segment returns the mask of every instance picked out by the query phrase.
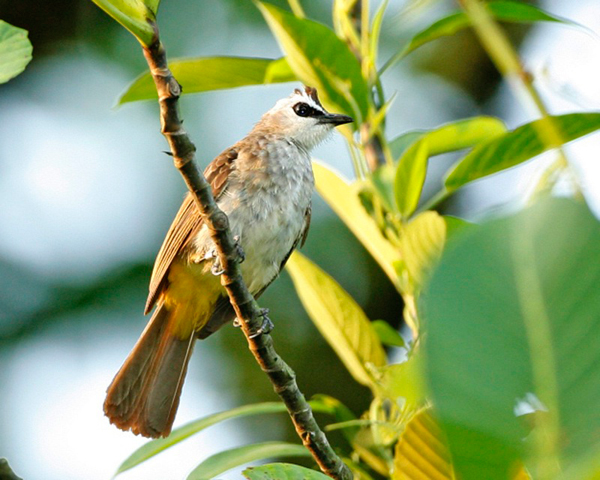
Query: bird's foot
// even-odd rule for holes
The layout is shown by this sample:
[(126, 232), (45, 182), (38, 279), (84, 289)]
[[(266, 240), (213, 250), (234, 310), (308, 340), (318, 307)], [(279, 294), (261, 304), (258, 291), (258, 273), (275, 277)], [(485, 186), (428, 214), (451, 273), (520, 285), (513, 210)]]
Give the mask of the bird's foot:
[(221, 264), (220, 257), (216, 256), (211, 267), (211, 272), (213, 275), (218, 276), (222, 275), (225, 271)]
[(249, 338), (253, 339), (263, 334), (267, 334), (272, 331), (274, 327), (273, 323), (268, 316), (269, 310), (268, 308), (262, 308), (260, 311), (260, 315), (263, 319), (261, 326), (256, 330), (249, 335)]
[[(222, 266), (216, 247), (211, 247), (206, 253), (202, 259), (205, 260), (209, 260), (213, 259), (213, 263), (211, 267), (211, 273), (216, 276), (219, 276), (223, 274), (225, 270)], [(245, 259), (245, 254), (241, 246), (240, 241), (240, 235), (235, 235), (234, 240), (235, 244), (234, 245), (239, 263), (242, 263)]]
[(242, 263), (245, 259), (245, 253), (241, 245), (240, 241), (240, 237), (241, 236), (237, 235), (232, 239), (234, 239), (236, 252), (239, 260), (239, 263)]

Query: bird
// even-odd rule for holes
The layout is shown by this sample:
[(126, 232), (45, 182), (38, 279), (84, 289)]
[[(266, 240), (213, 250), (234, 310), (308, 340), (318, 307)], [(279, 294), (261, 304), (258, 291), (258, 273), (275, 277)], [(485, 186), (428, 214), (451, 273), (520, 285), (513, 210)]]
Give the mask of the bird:
[[(315, 185), (309, 152), (333, 131), (334, 127), (352, 122), (348, 115), (330, 113), (321, 105), (316, 88), (305, 86), (279, 101), (260, 118), (248, 135), (220, 154), (206, 167), (204, 174), (220, 209), (227, 214), (231, 231), (244, 257), (241, 267), (242, 277), (250, 292), (257, 298), (276, 279), (293, 251), (305, 243), (311, 216), (311, 197)], [(188, 192), (169, 229), (157, 256), (151, 276), (145, 314), (154, 311), (146, 327), (107, 390), (104, 411), (110, 422), (120, 429), (150, 438), (167, 437), (171, 432), (190, 358), (196, 339), (205, 339), (225, 324), (235, 320), (235, 313), (218, 276), (221, 272), (214, 243), (192, 196)]]

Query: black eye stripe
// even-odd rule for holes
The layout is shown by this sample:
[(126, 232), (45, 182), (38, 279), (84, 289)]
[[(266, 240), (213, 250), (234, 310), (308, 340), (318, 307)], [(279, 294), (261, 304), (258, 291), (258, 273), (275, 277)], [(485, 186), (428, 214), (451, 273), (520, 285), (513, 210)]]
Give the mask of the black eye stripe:
[(322, 112), (307, 104), (302, 102), (300, 102), (293, 106), (294, 111), (298, 116), (305, 117), (314, 117), (323, 115)]

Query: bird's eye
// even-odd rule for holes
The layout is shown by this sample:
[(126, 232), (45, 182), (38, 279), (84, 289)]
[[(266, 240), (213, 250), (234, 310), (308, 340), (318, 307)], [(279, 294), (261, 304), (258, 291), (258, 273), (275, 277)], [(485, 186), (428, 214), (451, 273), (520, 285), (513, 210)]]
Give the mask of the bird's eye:
[(312, 109), (310, 106), (305, 103), (297, 103), (293, 108), (295, 112), (298, 116), (304, 117), (308, 117), (311, 113)]

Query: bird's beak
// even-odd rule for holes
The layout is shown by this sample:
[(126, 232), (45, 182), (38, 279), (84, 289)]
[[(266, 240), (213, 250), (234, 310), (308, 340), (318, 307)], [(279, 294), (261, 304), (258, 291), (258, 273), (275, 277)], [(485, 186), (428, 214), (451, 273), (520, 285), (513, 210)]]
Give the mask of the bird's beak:
[(332, 124), (335, 126), (346, 124), (354, 121), (352, 117), (346, 115), (340, 114), (336, 114), (326, 113), (319, 117), (319, 123), (326, 124)]

